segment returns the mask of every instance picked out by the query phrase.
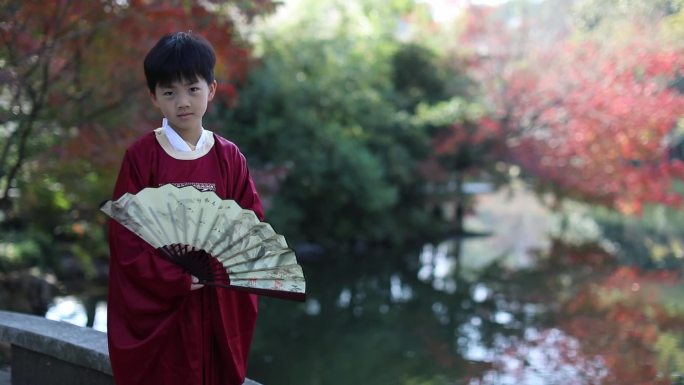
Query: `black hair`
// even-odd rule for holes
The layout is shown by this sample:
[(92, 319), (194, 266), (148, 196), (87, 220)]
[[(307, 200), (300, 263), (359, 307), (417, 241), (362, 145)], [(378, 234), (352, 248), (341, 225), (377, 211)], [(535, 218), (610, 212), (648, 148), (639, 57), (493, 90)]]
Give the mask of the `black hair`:
[(149, 91), (154, 93), (157, 85), (168, 86), (177, 81), (187, 81), (196, 82), (200, 76), (208, 83), (214, 82), (214, 68), (216, 60), (213, 48), (209, 42), (202, 37), (191, 32), (177, 32), (163, 36), (147, 54), (144, 61), (144, 71)]

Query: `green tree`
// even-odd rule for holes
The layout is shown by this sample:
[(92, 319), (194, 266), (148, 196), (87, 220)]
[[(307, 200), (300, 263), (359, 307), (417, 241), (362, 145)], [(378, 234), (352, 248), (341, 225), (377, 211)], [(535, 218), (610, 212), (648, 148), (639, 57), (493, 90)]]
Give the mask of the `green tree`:
[[(427, 74), (408, 83), (407, 72), (421, 73), (434, 71), (434, 58), (415, 45), (402, 45), (392, 33), (406, 5), (398, 0), (385, 8), (372, 1), (346, 3), (330, 2), (304, 2), (302, 13), (288, 14), (287, 20), (259, 31), (257, 49), (259, 66), (251, 72), (235, 107), (215, 111), (216, 124), (220, 124), (224, 133), (241, 147), (256, 168), (279, 167), (288, 169), (267, 216), (278, 230), (295, 240), (337, 245), (369, 241), (394, 241), (419, 236), (418, 229), (425, 229), (430, 218), (423, 205), (422, 178), (419, 171), (420, 162), (428, 153), (429, 138), (424, 127), (413, 123), (411, 112), (418, 99), (434, 101), (444, 98), (445, 93), (438, 77)], [(323, 24), (319, 14), (324, 11), (335, 16)]]

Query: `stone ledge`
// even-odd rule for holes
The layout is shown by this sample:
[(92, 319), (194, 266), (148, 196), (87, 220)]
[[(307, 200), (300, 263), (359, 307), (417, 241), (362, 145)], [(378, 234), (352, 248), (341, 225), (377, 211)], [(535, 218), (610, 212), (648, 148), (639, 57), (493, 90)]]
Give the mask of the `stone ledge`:
[(0, 311), (0, 340), (77, 365), (87, 367), (111, 375), (112, 373), (109, 361), (106, 334), (97, 330), (81, 327), (64, 322), (49, 320), (41, 317), (4, 311)]
[[(45, 370), (37, 370), (41, 365), (55, 369), (74, 370), (86, 376), (81, 379), (99, 378), (90, 383), (111, 383), (112, 372), (109, 357), (106, 334), (90, 328), (86, 328), (64, 322), (50, 320), (37, 316), (0, 310), (0, 341), (11, 343), (13, 355), (23, 355), (23, 358), (17, 357), (23, 362), (12, 362), (17, 365), (15, 374), (22, 378), (18, 383), (28, 383), (45, 382), (45, 380), (33, 378), (34, 374)], [(10, 373), (3, 370), (0, 374), (0, 385), (9, 384)], [(262, 385), (247, 378), (243, 385)], [(55, 378), (50, 378), (59, 384), (64, 383)], [(64, 368), (74, 366), (70, 369), (64, 369)]]
[(4, 370), (0, 370), (0, 385), (10, 385), (11, 383), (11, 373), (8, 371)]

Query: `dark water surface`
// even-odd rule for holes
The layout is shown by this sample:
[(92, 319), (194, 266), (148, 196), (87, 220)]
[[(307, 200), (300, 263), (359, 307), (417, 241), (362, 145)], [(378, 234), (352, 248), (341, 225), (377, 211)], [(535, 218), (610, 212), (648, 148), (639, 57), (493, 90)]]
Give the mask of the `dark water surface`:
[(305, 305), (265, 298), (261, 303), (261, 312), (250, 364), (250, 377), (269, 385), (287, 384), (322, 385), (349, 384), (547, 384), (570, 385), (593, 384), (681, 384), (679, 372), (684, 366), (683, 290), (678, 274), (671, 272), (646, 272), (616, 265), (611, 257), (597, 247), (571, 247), (553, 243), (548, 256), (540, 258), (532, 268), (516, 269), (495, 262), (476, 272), (458, 272), (453, 242), (446, 242), (436, 248), (430, 245), (418, 250), (370, 252), (357, 256), (335, 256), (315, 264), (305, 264), (309, 297)]

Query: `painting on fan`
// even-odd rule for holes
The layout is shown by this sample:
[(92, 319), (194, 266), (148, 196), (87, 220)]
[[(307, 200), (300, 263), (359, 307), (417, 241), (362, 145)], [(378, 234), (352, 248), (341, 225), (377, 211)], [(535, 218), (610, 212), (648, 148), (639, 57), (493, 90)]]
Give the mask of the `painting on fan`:
[(211, 191), (200, 191), (191, 186), (179, 188), (169, 184), (156, 188), (148, 187), (135, 194), (126, 193), (115, 201), (107, 201), (101, 206), (101, 210), (160, 251), (160, 254), (198, 278), (200, 283), (287, 299), (305, 300), (305, 282), (302, 270), (293, 251), (288, 246), (284, 237), (276, 233), (268, 223), (259, 221), (254, 212), (241, 208), (234, 200), (223, 200)]

